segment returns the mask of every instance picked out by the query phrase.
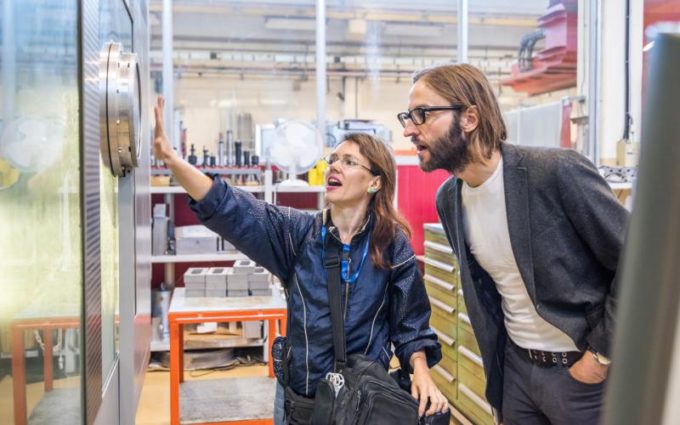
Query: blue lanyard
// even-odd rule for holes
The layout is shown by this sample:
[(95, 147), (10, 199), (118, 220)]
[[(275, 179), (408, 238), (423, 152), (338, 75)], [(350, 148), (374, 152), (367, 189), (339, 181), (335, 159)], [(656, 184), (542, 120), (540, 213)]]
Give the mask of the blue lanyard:
[[(367, 256), (369, 247), (370, 237), (367, 237), (364, 245), (361, 259), (359, 265), (353, 274), (350, 275), (349, 266), (350, 260), (349, 262), (350, 244), (343, 244), (343, 254), (341, 262), (341, 276), (344, 281), (349, 284), (356, 282)], [(326, 226), (321, 227), (322, 249), (322, 263), (324, 262), (325, 252), (325, 243), (327, 232)]]

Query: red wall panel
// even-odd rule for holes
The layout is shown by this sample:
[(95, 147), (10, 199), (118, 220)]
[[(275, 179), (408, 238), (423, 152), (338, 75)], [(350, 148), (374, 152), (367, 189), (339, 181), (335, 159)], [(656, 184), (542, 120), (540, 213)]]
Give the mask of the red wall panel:
[(442, 170), (429, 173), (424, 172), (416, 165), (398, 165), (397, 196), (398, 211), (410, 222), (413, 235), (411, 241), (414, 250), (417, 255), (422, 255), (424, 251), (423, 243), (424, 238), (423, 223), (438, 222), (439, 218), (436, 211), (435, 200), (436, 193), (441, 184), (449, 177), (448, 173)]

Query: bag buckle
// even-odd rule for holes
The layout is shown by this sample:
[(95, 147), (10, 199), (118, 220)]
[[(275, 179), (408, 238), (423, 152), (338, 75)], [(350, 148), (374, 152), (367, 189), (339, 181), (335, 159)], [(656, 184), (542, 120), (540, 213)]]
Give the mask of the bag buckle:
[(339, 392), (345, 384), (345, 379), (343, 375), (339, 373), (328, 372), (326, 375), (326, 379), (330, 382), (334, 389), (335, 395), (337, 397)]
[(324, 263), (324, 267), (327, 269), (336, 268), (340, 266), (340, 260), (339, 256), (335, 255), (336, 256), (329, 256), (325, 258)]

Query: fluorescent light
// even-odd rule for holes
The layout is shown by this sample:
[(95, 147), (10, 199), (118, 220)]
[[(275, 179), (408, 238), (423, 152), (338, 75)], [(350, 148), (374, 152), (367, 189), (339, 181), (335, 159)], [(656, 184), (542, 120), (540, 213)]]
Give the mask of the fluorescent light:
[(350, 19), (348, 22), (347, 31), (348, 35), (353, 35), (364, 36), (367, 31), (367, 21), (363, 19)]
[(290, 104), (290, 101), (285, 99), (271, 98), (262, 98), (264, 99), (260, 99), (260, 104), (264, 106), (282, 106)]
[(217, 104), (218, 108), (232, 108), (232, 107), (236, 106), (236, 102), (232, 99), (220, 99)]
[(415, 24), (393, 23), (388, 23), (385, 27), (384, 34), (387, 35), (421, 37), (440, 37), (444, 35), (444, 26), (434, 24), (430, 25)]
[(264, 27), (268, 29), (279, 30), (311, 31), (316, 30), (316, 20), (312, 18), (284, 18), (270, 17), (265, 19)]

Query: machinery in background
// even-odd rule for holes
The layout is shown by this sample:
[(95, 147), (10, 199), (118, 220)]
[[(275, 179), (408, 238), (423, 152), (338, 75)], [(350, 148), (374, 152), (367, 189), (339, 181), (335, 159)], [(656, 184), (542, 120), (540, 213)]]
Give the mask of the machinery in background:
[[(565, 124), (563, 120), (563, 109), (560, 101), (525, 107), (503, 113), (507, 129), (507, 142), (528, 146), (559, 147), (571, 147), (571, 142), (569, 139), (569, 145), (565, 146), (561, 139), (563, 127)], [(566, 125), (569, 126), (568, 120)]]
[(343, 140), (346, 135), (352, 133), (365, 133), (380, 139), (390, 146), (392, 142), (392, 134), (390, 129), (384, 125), (371, 120), (347, 119), (345, 120), (341, 120), (334, 124), (327, 126), (326, 143), (327, 147), (335, 147), (339, 142)]
[[(512, 76), (502, 81), (502, 85), (509, 86), (518, 92), (524, 92), (530, 95), (535, 95), (576, 86), (577, 68), (577, 0), (551, 0), (548, 10), (539, 20), (539, 30), (523, 36), (518, 53), (518, 61), (512, 68)], [(544, 40), (544, 48), (535, 55), (533, 54), (535, 46), (540, 40)]]

